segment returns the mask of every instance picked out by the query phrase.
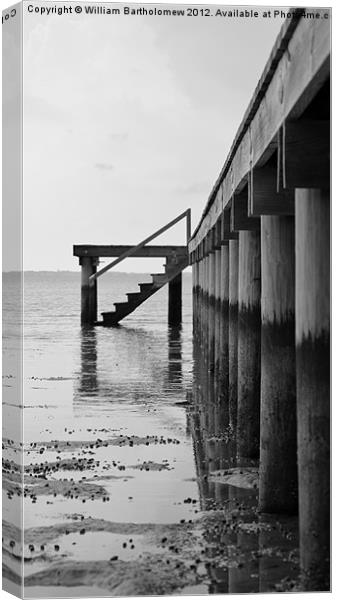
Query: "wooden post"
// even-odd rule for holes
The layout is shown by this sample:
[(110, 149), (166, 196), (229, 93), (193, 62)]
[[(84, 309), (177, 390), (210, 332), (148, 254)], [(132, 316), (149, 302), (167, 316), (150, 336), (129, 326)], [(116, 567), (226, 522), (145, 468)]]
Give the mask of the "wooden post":
[(237, 422), (237, 383), (238, 361), (238, 273), (238, 265), (239, 261), (238, 250), (239, 244), (238, 240), (229, 240), (229, 323), (228, 327), (229, 331), (229, 336), (228, 349), (229, 355), (228, 359), (229, 367), (229, 423), (235, 434)]
[(215, 279), (216, 275), (215, 264), (215, 253), (213, 245), (213, 235), (211, 235), (210, 244), (209, 260), (208, 283), (208, 366), (210, 371), (214, 371), (215, 342)]
[(201, 264), (199, 260), (198, 260), (194, 263), (195, 271), (195, 315), (194, 319), (195, 327), (195, 332), (196, 338), (199, 338), (200, 326), (200, 264)]
[(196, 264), (194, 261), (193, 254), (195, 253), (192, 253), (192, 258), (191, 256), (192, 262), (192, 297), (193, 301), (192, 308), (193, 330), (193, 335), (196, 335), (196, 298), (197, 294), (196, 287), (197, 289), (196, 276)]
[(204, 304), (203, 327), (203, 353), (204, 359), (207, 363), (208, 355), (208, 312), (209, 298), (208, 294), (209, 288), (208, 289), (209, 281), (209, 255), (205, 255), (205, 259), (204, 282)]
[(198, 279), (199, 283), (198, 300), (198, 342), (199, 344), (201, 339), (202, 317), (202, 313), (203, 291), (203, 259), (201, 258), (198, 263)]
[(239, 458), (258, 458), (259, 452), (260, 406), (260, 332), (261, 324), (260, 301), (261, 280), (260, 231), (239, 231), (239, 264), (238, 287), (238, 402), (237, 425), (237, 450)]
[(323, 591), (329, 589), (330, 490), (330, 456), (329, 452), (330, 432), (330, 355), (329, 351), (330, 307), (330, 265), (329, 258), (330, 236), (330, 213), (329, 192), (317, 189), (295, 189), (296, 279), (296, 347), (297, 397), (299, 500), (300, 557), (304, 589), (312, 591), (316, 590)]
[(168, 297), (168, 322), (170, 326), (180, 326), (182, 321), (182, 273), (180, 273), (169, 282)]
[(218, 375), (222, 406), (224, 426), (228, 428), (229, 420), (228, 384), (228, 343), (229, 339), (228, 334), (228, 307), (229, 285), (229, 257), (228, 242), (223, 241), (221, 247), (221, 268), (220, 291), (220, 313), (221, 317), (220, 322), (220, 347), (219, 370), (219, 375)]
[(79, 262), (81, 269), (81, 323), (92, 325), (96, 322), (97, 318), (97, 280), (89, 284), (89, 277), (95, 273), (97, 270), (98, 257), (80, 257)]
[(204, 352), (205, 330), (205, 322), (206, 300), (206, 290), (205, 286), (206, 276), (206, 258), (203, 253), (203, 257), (201, 263), (202, 272), (201, 275), (201, 290), (200, 323), (200, 335), (201, 355), (203, 359)]
[(295, 326), (295, 225), (293, 216), (261, 216), (261, 316), (262, 320), (261, 337), (261, 418), (259, 507), (264, 512), (297, 513), (298, 504), (297, 491), (296, 409)]
[(221, 249), (216, 249), (215, 252), (215, 327), (214, 362), (214, 369), (217, 375), (219, 372), (220, 350), (220, 339), (221, 317), (221, 308), (220, 291), (221, 269)]

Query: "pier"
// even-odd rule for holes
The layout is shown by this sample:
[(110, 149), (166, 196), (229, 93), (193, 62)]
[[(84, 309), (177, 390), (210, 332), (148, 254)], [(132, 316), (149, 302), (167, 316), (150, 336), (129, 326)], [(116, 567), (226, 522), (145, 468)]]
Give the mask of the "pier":
[(262, 513), (299, 515), (301, 585), (304, 590), (328, 590), (330, 570), (330, 351), (329, 330), (330, 306), (330, 20), (305, 18), (302, 10), (296, 10), (284, 24), (234, 140), (231, 149), (207, 202), (200, 221), (188, 244), (189, 258), (193, 273), (194, 338), (201, 349), (204, 363), (219, 390), (222, 418), (232, 432), (235, 443), (235, 460), (237, 465), (259, 464), (259, 508)]
[[(111, 245), (73, 245), (73, 255), (78, 257), (81, 268), (81, 324), (86, 325), (101, 325), (109, 327), (117, 327), (120, 322), (165, 285), (168, 284), (168, 323), (172, 326), (180, 326), (182, 318), (182, 272), (189, 264), (187, 243), (191, 235), (191, 210), (188, 209), (135, 246)], [(102, 313), (103, 320), (97, 321), (97, 282), (98, 278), (126, 259), (131, 257), (154, 258), (165, 258), (165, 272), (151, 275), (152, 282), (144, 283), (139, 283), (139, 291), (127, 293), (128, 300), (124, 302), (114, 303), (114, 310)], [(157, 246), (148, 244), (153, 240), (184, 219), (186, 223), (186, 245), (182, 246), (172, 245)], [(98, 270), (96, 269), (102, 257), (118, 257)]]
[[(234, 468), (257, 469), (259, 512), (264, 515), (298, 516), (301, 590), (324, 591), (330, 587), (330, 21), (324, 18), (306, 19), (302, 9), (296, 9), (284, 23), (195, 231), (191, 234), (190, 208), (136, 246), (73, 246), (81, 266), (81, 324), (114, 327), (163, 286), (168, 284), (168, 323), (175, 326), (181, 323), (181, 273), (188, 265), (192, 266), (193, 304), (193, 331), (197, 377), (203, 372), (202, 386), (196, 381), (193, 397), (200, 409), (200, 420), (195, 433), (213, 470), (227, 464)], [(129, 293), (127, 302), (115, 304), (115, 310), (102, 313), (102, 320), (97, 321), (97, 282), (101, 275), (130, 256), (165, 258), (165, 273), (152, 275), (152, 283), (139, 283), (140, 291)], [(182, 219), (186, 219), (186, 246), (153, 246), (150, 242)], [(221, 440), (226, 431), (227, 440), (218, 457), (214, 439)], [(101, 257), (113, 257), (113, 261), (98, 270)], [(228, 591), (241, 591), (229, 576)], [(211, 431), (212, 442), (201, 437), (206, 430)]]

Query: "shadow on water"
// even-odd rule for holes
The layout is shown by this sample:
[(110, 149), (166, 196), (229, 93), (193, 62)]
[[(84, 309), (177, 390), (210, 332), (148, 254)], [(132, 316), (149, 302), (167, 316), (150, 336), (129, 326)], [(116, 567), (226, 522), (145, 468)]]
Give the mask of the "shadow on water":
[(209, 371), (199, 345), (195, 342), (193, 353), (194, 363), (193, 404), (191, 424), (201, 508), (205, 512), (207, 525), (203, 535), (206, 542), (206, 565), (209, 581), (209, 593), (221, 593), (266, 592), (286, 589), (298, 577), (298, 519), (277, 515), (261, 515), (258, 510), (258, 463), (252, 461), (242, 462), (237, 460), (235, 434), (228, 425), (228, 400), (220, 378)]

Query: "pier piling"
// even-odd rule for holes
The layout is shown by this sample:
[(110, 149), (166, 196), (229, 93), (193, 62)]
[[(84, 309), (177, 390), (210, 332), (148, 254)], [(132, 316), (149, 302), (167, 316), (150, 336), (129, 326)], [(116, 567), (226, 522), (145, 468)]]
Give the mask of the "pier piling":
[(81, 268), (81, 324), (93, 325), (97, 319), (97, 284), (96, 280), (90, 284), (89, 277), (97, 272), (97, 265), (98, 261), (97, 257), (88, 257), (82, 256), (79, 260)]
[(169, 282), (168, 287), (168, 322), (169, 326), (180, 326), (182, 322), (182, 276), (181, 272)]
[(204, 264), (204, 292), (203, 315), (203, 356), (205, 361), (208, 362), (208, 318), (209, 296), (209, 265), (208, 244), (206, 240), (204, 251), (205, 255)]
[(238, 302), (238, 384), (237, 439), (237, 453), (240, 458), (258, 458), (259, 454), (260, 428), (260, 336), (261, 316), (260, 309), (261, 275), (260, 231), (240, 231), (239, 238)]
[(261, 338), (261, 429), (260, 452), (260, 494), (259, 499), (260, 509), (264, 512), (297, 512), (297, 462), (296, 439), (296, 398), (295, 335), (295, 234), (294, 216), (261, 216), (261, 315), (262, 319)]
[(229, 260), (228, 241), (221, 240), (220, 275), (220, 321), (219, 344), (219, 366), (218, 377), (222, 400), (223, 418), (227, 427), (229, 424), (229, 363), (229, 353), (228, 308), (229, 288)]
[[(259, 509), (265, 513), (290, 513), (299, 519), (301, 590), (329, 591), (330, 511), (330, 359), (329, 351), (330, 281), (330, 26), (328, 18), (310, 20), (298, 9), (285, 21), (217, 180), (208, 199), (200, 221), (188, 244), (190, 254), (196, 251), (202, 256), (202, 307), (198, 309), (203, 339), (204, 363), (216, 361), (216, 397), (221, 400), (221, 419), (225, 417), (225, 400), (229, 409), (229, 422), (236, 445), (236, 463), (248, 466), (259, 458)], [(219, 258), (218, 237), (211, 254), (208, 242), (211, 231), (217, 231), (221, 222), (221, 249)], [(236, 591), (235, 570), (229, 568), (229, 591)], [(214, 320), (210, 298), (216, 296), (216, 313)], [(269, 584), (263, 573), (261, 591), (265, 591)], [(222, 421), (220, 431), (226, 429), (226, 422)], [(202, 402), (209, 401), (206, 393)]]
[(238, 362), (238, 261), (239, 263), (238, 248), (239, 244), (238, 240), (229, 240), (229, 344), (229, 355), (228, 359), (229, 381), (229, 422), (234, 433), (236, 432), (238, 403), (237, 405), (237, 384)]
[(215, 245), (214, 243), (215, 251), (215, 333), (214, 356), (214, 370), (217, 377), (220, 373), (220, 342), (221, 320), (221, 298), (220, 291), (221, 287), (220, 283), (221, 279), (221, 222), (218, 221), (215, 228)]
[(329, 335), (330, 322), (330, 211), (329, 192), (317, 189), (297, 189), (295, 194), (296, 214), (296, 349), (299, 490), (300, 550), (302, 573), (305, 590), (325, 590), (329, 580), (330, 516), (330, 343)]
[(209, 236), (209, 252), (208, 259), (209, 263), (208, 276), (208, 367), (210, 371), (214, 371), (215, 363), (215, 278), (216, 274), (215, 261), (214, 234), (214, 229), (211, 229)]

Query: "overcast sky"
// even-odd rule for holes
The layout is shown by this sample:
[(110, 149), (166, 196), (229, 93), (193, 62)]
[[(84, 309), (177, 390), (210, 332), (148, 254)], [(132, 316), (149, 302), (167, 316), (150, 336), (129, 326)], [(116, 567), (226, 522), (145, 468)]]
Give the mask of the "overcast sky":
[[(41, 15), (24, 13), (24, 142), (25, 270), (78, 270), (78, 262), (72, 255), (72, 244), (135, 244), (187, 208), (192, 207), (192, 225), (196, 225), (211, 189), (218, 175), (282, 23), (282, 19), (247, 19), (90, 15)], [(184, 226), (178, 226), (166, 236), (158, 239), (158, 243), (184, 243)], [(151, 262), (137, 259), (120, 266), (120, 270), (151, 270)]]

